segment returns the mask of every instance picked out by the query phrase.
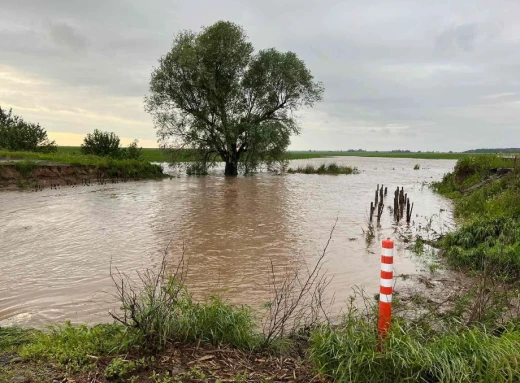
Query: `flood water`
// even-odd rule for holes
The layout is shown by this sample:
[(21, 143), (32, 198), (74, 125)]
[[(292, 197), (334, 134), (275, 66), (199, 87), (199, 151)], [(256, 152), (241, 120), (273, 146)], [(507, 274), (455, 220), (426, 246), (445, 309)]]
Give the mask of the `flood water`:
[[(292, 161), (292, 166), (333, 162), (358, 167), (360, 174), (335, 176), (298, 174), (279, 176), (265, 172), (252, 177), (226, 178), (222, 176), (192, 177), (183, 175), (166, 180), (76, 187), (36, 192), (0, 192), (0, 325), (40, 326), (67, 320), (90, 323), (109, 321), (108, 310), (118, 306), (113, 297), (114, 289), (109, 275), (110, 267), (134, 276), (136, 271), (158, 266), (166, 250), (169, 265), (175, 265), (183, 251), (189, 264), (187, 282), (190, 289), (198, 299), (217, 293), (234, 302), (259, 307), (270, 298), (269, 282), (271, 261), (278, 271), (299, 266), (304, 262), (311, 265), (326, 243), (332, 228), (337, 221), (326, 257), (325, 269), (333, 279), (327, 290), (336, 296), (333, 310), (340, 310), (356, 285), (371, 294), (377, 293), (379, 284), (380, 240), (388, 236), (398, 239), (396, 232), (413, 232), (429, 223), (438, 232), (449, 231), (453, 224), (450, 202), (432, 192), (426, 183), (439, 180), (454, 167), (456, 161), (377, 158), (341, 157), (340, 158)], [(385, 184), (389, 190), (388, 204), (392, 205), (393, 189), (402, 185), (414, 204), (413, 229), (402, 223), (396, 228), (387, 206), (373, 242), (368, 244), (364, 233), (368, 225), (369, 206), (377, 184)], [(398, 241), (395, 262), (396, 273), (417, 273), (424, 269), (424, 263), (410, 252), (402, 241)], [(421, 170), (412, 170), (416, 163), (420, 164)]]

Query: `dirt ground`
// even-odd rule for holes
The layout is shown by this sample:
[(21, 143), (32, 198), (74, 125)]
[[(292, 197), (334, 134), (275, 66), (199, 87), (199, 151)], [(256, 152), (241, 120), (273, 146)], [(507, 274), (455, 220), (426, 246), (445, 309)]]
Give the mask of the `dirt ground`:
[(258, 353), (253, 353), (227, 348), (221, 348), (205, 345), (194, 346), (180, 345), (172, 345), (168, 350), (158, 355), (145, 357), (145, 362), (130, 355), (124, 355), (118, 356), (122, 361), (134, 361), (138, 368), (122, 377), (109, 379), (105, 375), (105, 370), (113, 358), (99, 358), (92, 356), (95, 367), (88, 372), (82, 373), (68, 373), (58, 366), (50, 364), (27, 362), (23, 361), (15, 355), (6, 355), (0, 356), (0, 382), (31, 383), (41, 382), (62, 383), (98, 383), (118, 381), (123, 382), (152, 382), (156, 383), (183, 382), (303, 382), (309, 383), (328, 382), (315, 375), (311, 366), (300, 356), (284, 357), (276, 357)]

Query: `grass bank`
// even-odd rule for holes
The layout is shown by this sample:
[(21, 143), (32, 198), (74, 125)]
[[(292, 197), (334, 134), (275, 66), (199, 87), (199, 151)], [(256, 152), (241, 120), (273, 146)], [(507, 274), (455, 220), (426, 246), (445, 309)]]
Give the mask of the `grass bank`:
[(446, 175), (442, 181), (433, 186), (440, 192), (453, 200), (455, 214), (460, 222), (459, 228), (446, 236), (441, 245), (443, 253), (449, 262), (455, 266), (477, 271), (481, 271), (487, 267), (491, 267), (505, 277), (515, 282), (520, 276), (520, 159), (505, 158), (494, 155), (482, 155), (469, 157), (459, 160), (453, 172)]
[(162, 167), (143, 160), (119, 159), (89, 155), (80, 155), (59, 153), (49, 154), (30, 152), (20, 152), (0, 151), (0, 183), (4, 188), (14, 185), (19, 188), (32, 187), (34, 183), (45, 182), (49, 184), (58, 183), (65, 185), (73, 184), (81, 179), (86, 179), (90, 182), (103, 179), (118, 179), (122, 180), (135, 179), (152, 179), (164, 177)]
[(317, 166), (310, 164), (305, 165), (307, 166), (299, 166), (296, 168), (289, 168), (286, 172), (291, 174), (298, 173), (306, 174), (333, 175), (341, 175), (356, 174), (358, 173), (358, 169), (354, 167), (346, 166), (339, 165), (335, 163), (329, 164), (322, 164)]

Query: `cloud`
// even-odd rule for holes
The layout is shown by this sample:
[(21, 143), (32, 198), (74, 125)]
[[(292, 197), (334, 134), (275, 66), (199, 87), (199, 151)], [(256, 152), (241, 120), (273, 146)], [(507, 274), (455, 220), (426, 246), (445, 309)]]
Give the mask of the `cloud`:
[(452, 52), (461, 50), (468, 52), (473, 49), (478, 36), (478, 24), (474, 23), (452, 26), (445, 30), (436, 40), (436, 49), (441, 52)]
[(49, 29), (50, 35), (52, 39), (58, 44), (66, 47), (72, 50), (77, 51), (82, 51), (86, 49), (88, 44), (87, 38), (76, 31), (75, 29), (68, 25), (63, 23), (57, 24), (50, 24)]
[(0, 104), (33, 121), (38, 121), (51, 132), (83, 135), (96, 128), (115, 131), (119, 136), (155, 143), (155, 132), (150, 116), (143, 111), (143, 98), (148, 91), (149, 76), (158, 59), (170, 49), (174, 34), (183, 29), (197, 29), (221, 19), (230, 20), (243, 25), (256, 49), (272, 47), (296, 52), (305, 62), (315, 77), (325, 84), (324, 100), (313, 109), (299, 112), (303, 134), (293, 139), (292, 149), (344, 149), (361, 147), (366, 149), (465, 150), (474, 147), (498, 146), (505, 142), (520, 146), (519, 109), (520, 79), (520, 30), (516, 18), (520, 11), (520, 3), (501, 0), (494, 2), (479, 0), (469, 3), (444, 0), (419, 2), (410, 0), (382, 1), (329, 0), (243, 1), (230, 0), (185, 2), (178, 0), (156, 0), (148, 2), (125, 0), (80, 2), (65, 0), (4, 0), (0, 17)]

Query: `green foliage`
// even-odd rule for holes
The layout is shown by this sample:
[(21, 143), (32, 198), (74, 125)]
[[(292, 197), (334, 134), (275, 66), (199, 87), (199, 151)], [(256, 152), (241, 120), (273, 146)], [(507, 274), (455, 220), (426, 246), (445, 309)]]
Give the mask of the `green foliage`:
[(520, 357), (520, 332), (513, 328), (506, 329), (499, 337), (491, 334), (480, 328), (469, 328), (462, 326), (455, 326), (442, 331), (432, 331), (423, 327), (397, 321), (392, 324), (392, 330), (382, 345), (383, 352), (377, 352), (376, 322), (357, 317), (347, 317), (342, 325), (333, 327), (325, 326), (313, 332), (311, 338), (310, 357), (320, 374), (338, 382), (395, 382), (412, 381), (435, 382), (507, 382), (516, 381), (520, 373), (520, 365), (518, 361)]
[(119, 137), (113, 132), (105, 132), (95, 129), (93, 133), (89, 133), (84, 139), (84, 142), (81, 146), (81, 153), (87, 155), (94, 155), (103, 157), (108, 156), (114, 158), (120, 158), (122, 154), (121, 152), (120, 141)]
[(26, 358), (51, 361), (75, 371), (85, 368), (96, 361), (91, 356), (102, 356), (114, 354), (127, 350), (130, 343), (127, 332), (123, 326), (117, 325), (97, 325), (90, 328), (86, 326), (74, 327), (68, 321), (66, 325), (53, 327), (47, 332), (38, 332), (30, 342), (19, 349), (20, 355)]
[(107, 380), (120, 380), (135, 372), (139, 369), (144, 366), (145, 362), (144, 360), (138, 361), (127, 360), (119, 358), (116, 358), (111, 361), (111, 363), (105, 368), (104, 375)]
[(0, 353), (7, 351), (12, 351), (12, 350), (29, 342), (36, 331), (32, 330), (23, 329), (15, 327), (0, 327)]
[[(498, 273), (509, 278), (518, 278), (520, 274), (520, 176), (514, 159), (490, 155), (466, 157), (458, 161), (453, 173), (447, 174), (441, 182), (435, 185), (438, 191), (454, 199), (456, 217), (465, 218), (464, 222), (455, 232), (448, 234), (442, 242), (443, 253), (452, 265), (480, 271), (487, 267), (491, 267)], [(498, 179), (493, 179), (493, 171), (500, 168), (514, 168), (512, 172)], [(473, 185), (478, 185), (469, 192), (463, 191)]]
[(57, 148), (54, 141), (49, 141), (46, 130), (38, 124), (30, 123), (25, 121), (20, 117), (12, 114), (12, 109), (7, 112), (0, 107), (0, 149), (12, 151), (31, 151), (49, 153), (56, 152)]
[(252, 349), (260, 343), (259, 337), (255, 334), (255, 322), (250, 308), (246, 306), (237, 307), (225, 302), (218, 298), (213, 298), (205, 302), (194, 302), (185, 288), (171, 277), (164, 284), (156, 278), (143, 277), (144, 284), (140, 290), (132, 288), (120, 292), (123, 314), (117, 317), (119, 321), (124, 323), (130, 330), (136, 343), (143, 348), (155, 350), (164, 348), (168, 342), (178, 341), (185, 342), (192, 342), (201, 341), (217, 345), (224, 344), (236, 347)]
[(132, 159), (139, 159), (141, 156), (142, 152), (142, 148), (138, 147), (138, 140), (134, 140), (128, 147), (126, 150), (126, 153), (125, 158)]
[(196, 162), (195, 162), (186, 166), (186, 173), (189, 175), (206, 175), (208, 174), (208, 170), (204, 163)]
[(19, 161), (15, 163), (16, 168), (22, 176), (26, 177), (29, 176), (33, 169), (37, 168), (37, 163), (33, 161), (29, 160), (25, 160), (23, 161)]
[(492, 267), (505, 275), (516, 277), (520, 277), (520, 226), (517, 220), (511, 217), (494, 217), (492, 218), (477, 218), (463, 225), (456, 232), (448, 234), (443, 242), (443, 246), (444, 254), (451, 263), (457, 266), (467, 267), (479, 270), (482, 270), (486, 267)]
[(235, 23), (220, 21), (197, 32), (183, 31), (175, 37), (172, 49), (159, 60), (159, 65), (152, 73), (150, 84), (150, 94), (145, 100), (147, 111), (153, 114), (158, 130), (158, 136), (163, 142), (177, 148), (193, 149), (198, 161), (206, 167), (214, 164), (218, 156), (226, 163), (226, 175), (237, 175), (239, 165), (246, 171), (254, 171), (260, 164), (282, 159), (290, 141), (290, 136), (300, 131), (293, 113), (303, 107), (309, 107), (321, 100), (323, 91), (322, 83), (316, 83), (303, 61), (291, 52), (282, 53), (274, 49), (261, 50), (256, 54), (243, 29)]
[(492, 169), (513, 167), (515, 164), (515, 159), (496, 155), (483, 154), (481, 155), (469, 155), (460, 158), (457, 163), (453, 172), (444, 176), (442, 182), (433, 185), (440, 193), (447, 194), (451, 192), (460, 191), (482, 180), (491, 175)]
[(246, 306), (234, 306), (221, 300), (219, 297), (212, 297), (209, 301), (201, 303), (189, 304), (180, 319), (181, 324), (179, 333), (185, 340), (192, 341), (200, 340), (217, 345), (220, 344), (225, 344), (240, 348), (251, 349), (259, 345), (260, 337), (256, 335), (254, 331), (256, 326), (252, 312), (250, 308)]
[(345, 166), (337, 165), (336, 163), (332, 163), (327, 165), (323, 164), (317, 167), (311, 164), (304, 166), (298, 166), (296, 169), (290, 168), (286, 172), (293, 174), (293, 173), (314, 174), (326, 174), (330, 175), (351, 174), (358, 174), (358, 169), (354, 167)]

